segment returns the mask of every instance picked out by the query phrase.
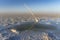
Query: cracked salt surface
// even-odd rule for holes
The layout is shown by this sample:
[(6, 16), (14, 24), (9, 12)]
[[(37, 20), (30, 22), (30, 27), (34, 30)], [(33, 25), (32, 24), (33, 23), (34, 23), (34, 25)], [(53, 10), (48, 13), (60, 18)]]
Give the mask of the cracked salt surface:
[[(3, 26), (0, 25), (0, 40), (60, 40), (60, 37), (59, 37), (54, 33), (55, 32), (51, 30), (51, 31), (48, 30), (47, 32), (39, 30), (39, 31), (30, 30), (20, 31), (16, 31), (20, 33), (18, 34), (14, 33), (8, 28), (10, 27), (9, 25), (7, 29), (7, 27)], [(59, 35), (60, 35), (60, 34), (59, 33)]]
[[(40, 31), (28, 30), (22, 31), (20, 32), (19, 30), (19, 34), (18, 34), (11, 32), (12, 31), (8, 28), (10, 27), (9, 25), (7, 29), (7, 27), (4, 26), (0, 26), (0, 40), (60, 40), (60, 37), (55, 34), (52, 30), (50, 31), (48, 30), (47, 32), (39, 30)], [(60, 35), (60, 34), (59, 33), (59, 35)]]
[(57, 38), (54, 34), (54, 33), (49, 32), (45, 32), (37, 31), (29, 30), (23, 31), (18, 34), (16, 34), (7, 29), (6, 30), (2, 30), (0, 33), (0, 40), (60, 40), (60, 39)]

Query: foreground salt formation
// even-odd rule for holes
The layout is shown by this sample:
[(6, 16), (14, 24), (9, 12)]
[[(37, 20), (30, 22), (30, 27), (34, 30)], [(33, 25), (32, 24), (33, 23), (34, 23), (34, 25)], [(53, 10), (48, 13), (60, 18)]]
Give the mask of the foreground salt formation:
[(38, 31), (29, 30), (23, 31), (18, 34), (14, 33), (9, 30), (5, 30), (7, 31), (3, 30), (3, 32), (0, 32), (0, 40), (60, 40), (60, 39), (56, 38), (58, 37), (52, 33), (48, 32), (44, 32)]
[[(43, 32), (43, 31), (33, 31), (33, 30), (25, 30), (25, 31), (19, 31), (19, 33), (17, 34), (13, 32), (10, 29), (7, 29), (11, 27), (10, 25), (14, 25), (14, 22), (11, 22), (9, 20), (8, 21), (6, 21), (6, 23), (4, 21), (1, 21), (1, 24), (0, 24), (0, 40), (60, 40), (59, 38), (60, 38), (60, 37), (57, 36), (57, 35), (56, 36), (54, 32), (48, 31), (48, 32)], [(40, 21), (40, 23), (45, 23), (46, 24), (48, 22), (49, 22), (48, 20), (47, 22), (44, 21)], [(52, 25), (56, 25), (55, 21), (51, 23)], [(60, 27), (60, 23), (58, 24), (57, 25)], [(20, 22), (18, 21), (18, 24), (20, 24)], [(1, 25), (3, 25), (2, 27)], [(5, 20), (5, 19), (4, 19)], [(51, 22), (51, 21), (50, 22)], [(8, 24), (8, 25), (7, 24)], [(7, 27), (8, 26), (8, 27)], [(60, 28), (59, 28), (60, 29)], [(60, 35), (60, 34), (59, 34)]]

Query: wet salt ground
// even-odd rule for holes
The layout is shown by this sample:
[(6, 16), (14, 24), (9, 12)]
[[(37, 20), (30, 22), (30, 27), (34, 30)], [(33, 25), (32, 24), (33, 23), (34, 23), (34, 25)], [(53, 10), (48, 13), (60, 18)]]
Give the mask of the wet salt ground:
[[(37, 31), (29, 30), (23, 31), (18, 34), (12, 32), (8, 29), (4, 29), (6, 30), (1, 30), (0, 33), (0, 40), (60, 40), (60, 39), (57, 38), (55, 34), (54, 36), (54, 33), (49, 32), (45, 32)], [(44, 37), (43, 38), (43, 36), (44, 36)], [(46, 38), (45, 39), (45, 37), (46, 37)]]
[[(58, 35), (55, 34), (55, 31), (51, 30), (51, 31), (48, 30), (47, 32), (39, 30), (39, 31), (28, 30), (20, 32), (19, 34), (14, 33), (10, 31), (7, 27), (1, 26), (0, 27), (0, 40), (60, 40), (60, 35), (59, 37), (60, 34)], [(60, 25), (59, 24), (59, 26), (60, 26)], [(58, 32), (59, 32), (59, 31), (58, 30)], [(58, 34), (58, 33), (57, 32), (57, 34)]]

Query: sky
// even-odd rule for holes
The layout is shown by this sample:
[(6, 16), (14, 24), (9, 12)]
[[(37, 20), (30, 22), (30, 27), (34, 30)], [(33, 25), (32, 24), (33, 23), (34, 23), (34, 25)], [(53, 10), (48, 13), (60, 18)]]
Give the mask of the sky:
[(34, 12), (60, 12), (60, 0), (0, 0), (0, 12), (28, 12), (27, 8), (25, 8), (24, 4), (25, 4)]

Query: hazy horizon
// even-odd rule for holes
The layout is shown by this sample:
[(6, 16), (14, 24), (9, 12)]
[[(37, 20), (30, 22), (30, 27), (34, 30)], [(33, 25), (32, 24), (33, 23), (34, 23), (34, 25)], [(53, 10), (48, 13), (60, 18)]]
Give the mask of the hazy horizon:
[(30, 11), (26, 9), (24, 5), (25, 4), (34, 12), (53, 12), (60, 13), (60, 0), (0, 0), (0, 13), (3, 12), (1, 13), (10, 12), (24, 12), (22, 13), (27, 12), (28, 12)]

